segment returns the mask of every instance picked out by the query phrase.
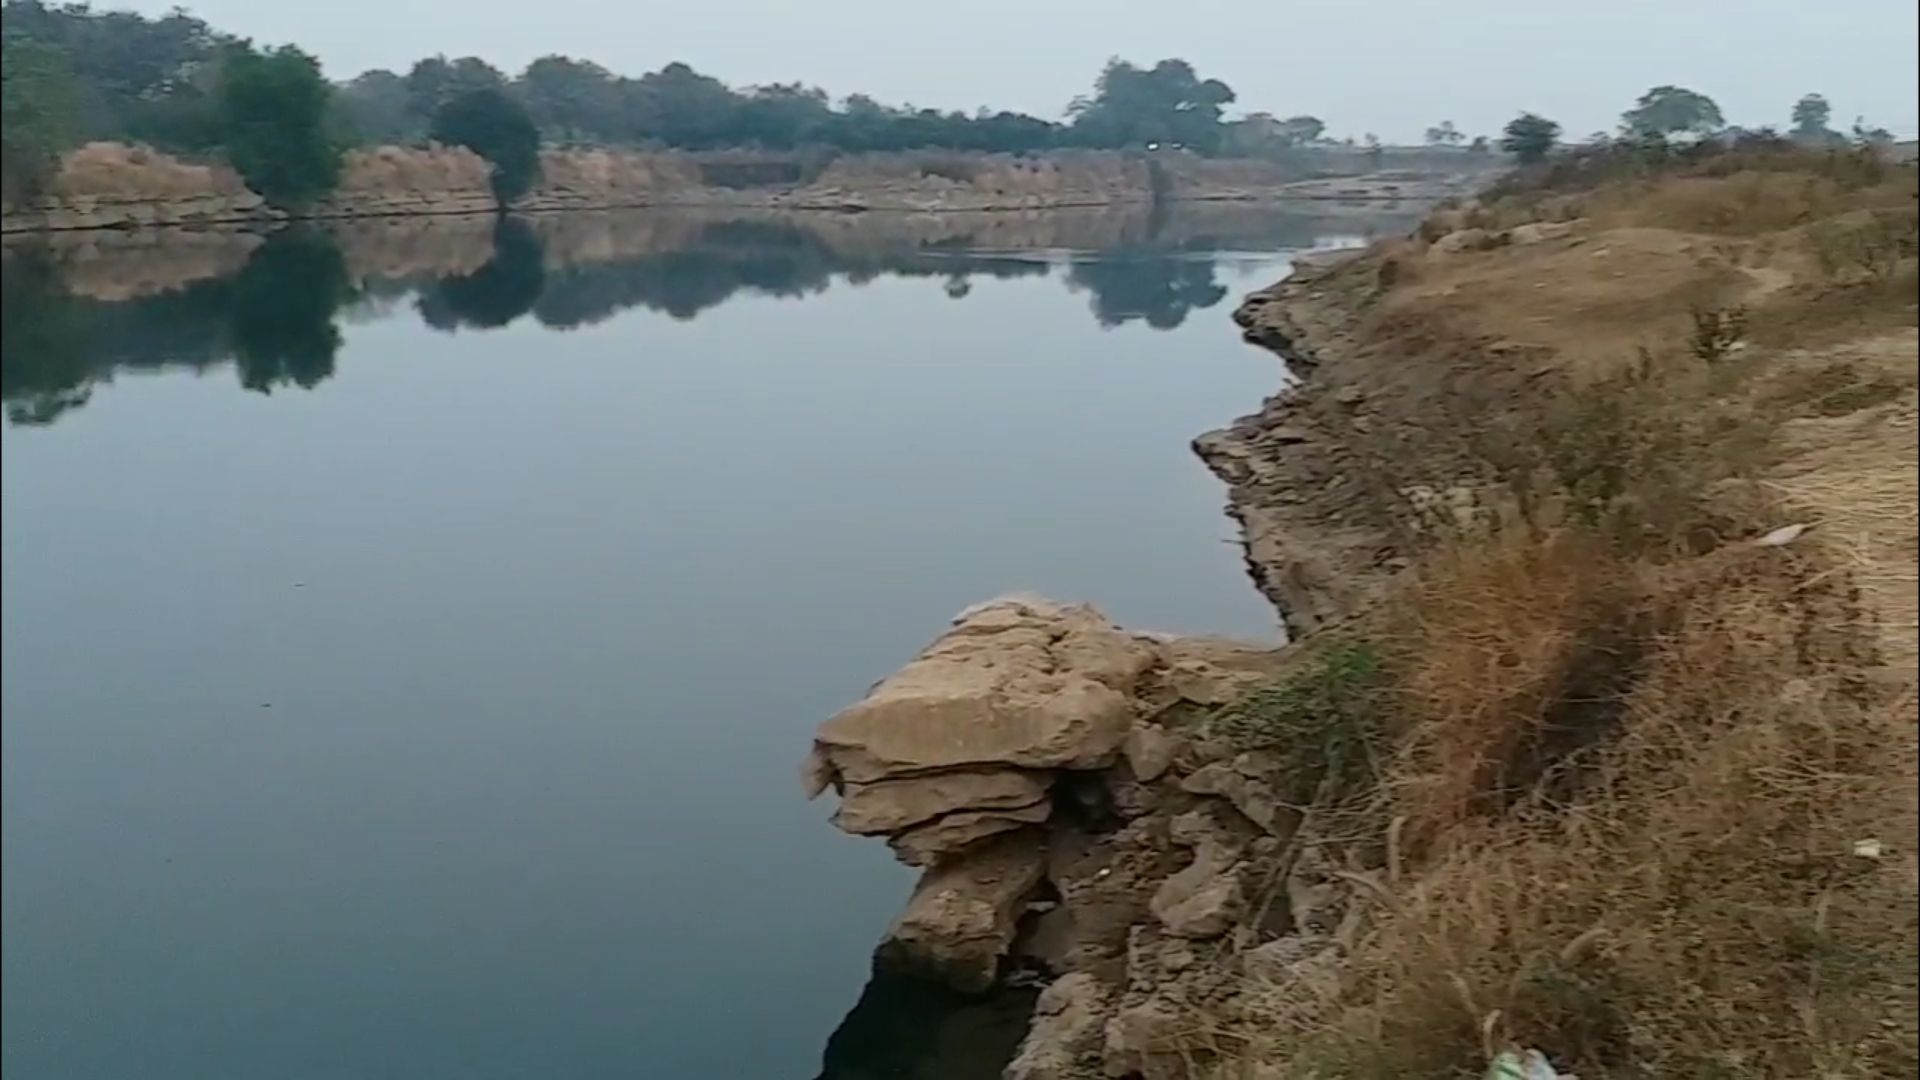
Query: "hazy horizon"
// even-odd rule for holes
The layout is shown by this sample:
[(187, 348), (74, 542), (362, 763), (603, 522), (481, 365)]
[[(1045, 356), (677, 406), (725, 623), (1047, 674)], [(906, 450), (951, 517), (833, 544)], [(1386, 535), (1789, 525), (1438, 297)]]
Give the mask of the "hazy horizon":
[[(1837, 0), (1822, 5), (1760, 0), (1736, 11), (1706, 0), (1618, 0), (1603, 7), (1549, 12), (1527, 0), (1462, 0), (1436, 7), (1405, 0), (1258, 6), (1203, 0), (1118, 14), (1092, 0), (1048, 0), (1018, 7), (1004, 0), (964, 9), (917, 0), (830, 0), (800, 7), (767, 0), (710, 0), (683, 13), (612, 8), (595, 0), (545, 0), (536, 20), (481, 20), (453, 0), (342, 0), (323, 6), (276, 0), (198, 0), (187, 9), (221, 29), (271, 44), (296, 43), (320, 57), (330, 77), (344, 79), (375, 67), (403, 71), (421, 57), (474, 55), (512, 74), (542, 55), (564, 54), (634, 76), (678, 60), (736, 86), (799, 81), (842, 96), (862, 92), (889, 103), (971, 111), (982, 105), (1053, 117), (1088, 88), (1111, 55), (1142, 62), (1178, 56), (1237, 90), (1236, 111), (1318, 115), (1335, 137), (1373, 133), (1391, 142), (1417, 141), (1427, 127), (1447, 119), (1469, 134), (1492, 133), (1522, 108), (1554, 118), (1572, 139), (1616, 127), (1619, 114), (1649, 86), (1677, 83), (1714, 96), (1732, 124), (1785, 126), (1793, 101), (1805, 92), (1825, 94), (1842, 129), (1859, 117), (1909, 138), (1920, 124), (1920, 7), (1907, 0)], [(95, 6), (164, 14), (176, 0), (107, 0)]]

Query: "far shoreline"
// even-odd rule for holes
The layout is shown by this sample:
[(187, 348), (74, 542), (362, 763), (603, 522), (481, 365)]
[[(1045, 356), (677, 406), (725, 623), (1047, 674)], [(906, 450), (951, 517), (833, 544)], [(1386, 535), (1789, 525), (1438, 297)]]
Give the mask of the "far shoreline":
[[(1373, 168), (1362, 155), (1352, 155), (1344, 170), (1312, 169), (1261, 159), (1205, 158), (1186, 153), (1058, 152), (1035, 155), (909, 152), (845, 155), (807, 175), (793, 155), (766, 156), (793, 168), (787, 183), (727, 184), (724, 168), (693, 154), (551, 149), (543, 157), (542, 183), (505, 210), (521, 214), (689, 209), (855, 215), (1008, 214), (1188, 204), (1346, 204), (1373, 209), (1435, 203), (1479, 184), (1487, 167), (1467, 160), (1444, 170), (1417, 156), (1402, 168)], [(0, 235), (14, 236), (159, 227), (272, 227), (291, 222), (499, 214), (484, 161), (465, 149), (383, 147), (351, 153), (342, 185), (334, 197), (296, 214), (272, 208), (223, 166), (192, 164), (143, 148), (97, 142), (69, 154), (45, 199), (0, 213)]]

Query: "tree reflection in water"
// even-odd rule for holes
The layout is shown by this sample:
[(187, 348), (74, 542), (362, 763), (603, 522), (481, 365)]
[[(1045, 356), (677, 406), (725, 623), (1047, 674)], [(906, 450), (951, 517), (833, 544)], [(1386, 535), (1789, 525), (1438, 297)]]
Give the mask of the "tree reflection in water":
[[(0, 347), (0, 383), (9, 418), (16, 425), (48, 424), (86, 403), (93, 389), (122, 370), (204, 369), (232, 362), (244, 388), (265, 393), (287, 385), (313, 389), (332, 375), (341, 340), (339, 312), (351, 303), (374, 309), (409, 297), (422, 322), (440, 331), (493, 331), (531, 315), (543, 328), (565, 330), (591, 326), (635, 307), (690, 320), (742, 293), (796, 298), (822, 292), (837, 282), (856, 284), (886, 276), (926, 278), (958, 301), (969, 296), (975, 280), (1049, 276), (1060, 268), (1044, 253), (984, 252), (964, 236), (935, 242), (831, 243), (815, 230), (791, 221), (710, 221), (679, 237), (673, 249), (556, 267), (533, 224), (511, 215), (494, 223), (489, 260), (473, 273), (438, 278), (352, 282), (337, 242), (320, 229), (293, 227), (270, 234), (236, 273), (126, 300), (98, 300), (71, 294), (63, 284), (60, 261), (46, 250), (9, 249), (4, 264), (4, 340)], [(1181, 326), (1192, 311), (1218, 306), (1229, 293), (1217, 280), (1213, 252), (1227, 245), (1200, 238), (1177, 245), (1159, 245), (1150, 234), (1117, 249), (1074, 257), (1062, 275), (1069, 288), (1089, 292), (1092, 315), (1103, 328), (1137, 324), (1163, 331)], [(1310, 244), (1312, 233), (1295, 226), (1298, 238), (1276, 234), (1265, 242)]]
[(1111, 328), (1138, 320), (1157, 330), (1170, 330), (1181, 326), (1192, 311), (1212, 308), (1226, 298), (1229, 290), (1215, 280), (1214, 259), (1174, 253), (1123, 250), (1075, 262), (1068, 272), (1069, 283), (1092, 292), (1091, 308), (1101, 326)]
[(450, 332), (462, 327), (484, 330), (503, 328), (533, 310), (546, 288), (545, 249), (538, 235), (524, 220), (503, 215), (496, 220), (492, 236), (492, 254), (488, 261), (472, 274), (447, 277), (423, 287), (415, 305), (425, 323), (435, 329)]
[(334, 374), (336, 356), (342, 341), (334, 316), (354, 295), (342, 252), (328, 236), (309, 229), (293, 229), (274, 234), (254, 253), (232, 284), (227, 313), (227, 345), (235, 360), (243, 388), (269, 394), (276, 386), (291, 385), (310, 390)]
[(9, 251), (1, 267), (0, 393), (12, 424), (48, 424), (87, 402), (95, 385), (110, 382), (118, 371), (181, 369), (200, 371), (234, 362), (242, 387), (264, 393), (286, 384), (311, 390), (332, 375), (341, 339), (335, 316), (355, 295), (340, 248), (324, 231), (296, 227), (275, 232), (258, 246), (238, 272), (121, 302), (75, 297), (65, 286), (58, 261), (43, 250)]

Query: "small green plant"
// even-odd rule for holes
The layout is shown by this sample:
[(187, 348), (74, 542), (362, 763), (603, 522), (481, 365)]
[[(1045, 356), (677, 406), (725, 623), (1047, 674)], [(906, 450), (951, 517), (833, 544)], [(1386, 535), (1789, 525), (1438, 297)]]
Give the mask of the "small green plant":
[(1237, 751), (1270, 751), (1282, 758), (1276, 773), (1293, 789), (1289, 796), (1299, 802), (1334, 803), (1372, 787), (1386, 739), (1382, 707), (1383, 670), (1379, 652), (1367, 642), (1350, 640), (1333, 643), (1295, 669), (1257, 687), (1211, 716), (1207, 733)]

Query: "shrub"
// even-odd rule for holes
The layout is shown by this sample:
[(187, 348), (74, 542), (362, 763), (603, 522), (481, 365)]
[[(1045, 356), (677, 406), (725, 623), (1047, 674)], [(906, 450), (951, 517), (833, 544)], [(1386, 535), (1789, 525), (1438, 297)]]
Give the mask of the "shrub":
[(457, 95), (443, 104), (433, 118), (429, 138), (444, 145), (466, 147), (490, 162), (490, 186), (501, 209), (530, 191), (540, 176), (540, 133), (522, 105), (502, 90), (486, 87)]
[(333, 140), (329, 127), (330, 89), (315, 58), (291, 45), (261, 52), (247, 42), (229, 48), (223, 58), (218, 91), (220, 127), (229, 162), (251, 190), (276, 207), (298, 210), (329, 195), (337, 186), (343, 170), (344, 148)]

